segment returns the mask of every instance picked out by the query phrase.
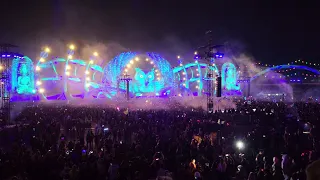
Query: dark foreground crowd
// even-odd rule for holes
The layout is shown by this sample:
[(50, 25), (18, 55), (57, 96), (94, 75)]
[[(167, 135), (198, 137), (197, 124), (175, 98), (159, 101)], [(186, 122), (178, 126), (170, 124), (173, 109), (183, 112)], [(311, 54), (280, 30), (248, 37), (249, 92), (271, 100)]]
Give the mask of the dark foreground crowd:
[(236, 109), (218, 111), (212, 115), (208, 115), (202, 109), (184, 108), (165, 110), (146, 111), (131, 109), (96, 107), (83, 107), (37, 105), (26, 108), (15, 118), (16, 125), (9, 127), (2, 128), (0, 132), (0, 179), (59, 180), (146, 180), (150, 179), (205, 180), (284, 180), (313, 180), (320, 179), (319, 144), (319, 125), (320, 105), (315, 103), (297, 103), (293, 104), (262, 102), (239, 102)]

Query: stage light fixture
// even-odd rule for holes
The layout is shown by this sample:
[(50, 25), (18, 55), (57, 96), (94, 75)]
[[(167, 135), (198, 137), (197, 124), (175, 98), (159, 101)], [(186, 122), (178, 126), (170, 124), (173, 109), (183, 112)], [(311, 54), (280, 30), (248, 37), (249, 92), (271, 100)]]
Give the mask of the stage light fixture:
[(241, 141), (237, 141), (236, 143), (236, 147), (240, 150), (244, 149), (244, 143)]
[(37, 85), (41, 85), (43, 83), (41, 81), (37, 81), (36, 83)]
[(40, 88), (39, 91), (40, 93), (44, 93), (46, 91), (42, 88)]
[(69, 47), (69, 49), (74, 50), (75, 48), (75, 47), (72, 43)]
[(50, 53), (50, 48), (46, 47), (45, 50), (46, 53)]
[(68, 59), (72, 59), (72, 55), (68, 55)]

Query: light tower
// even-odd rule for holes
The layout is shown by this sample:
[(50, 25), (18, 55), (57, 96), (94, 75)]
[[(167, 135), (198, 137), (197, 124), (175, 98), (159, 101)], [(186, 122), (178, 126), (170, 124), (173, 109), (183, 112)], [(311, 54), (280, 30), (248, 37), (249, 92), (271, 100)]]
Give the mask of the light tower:
[(129, 90), (130, 80), (131, 82), (132, 78), (130, 78), (130, 75), (127, 74), (123, 75), (123, 77), (119, 80), (126, 82), (126, 97), (129, 102), (130, 99), (130, 97), (129, 93), (130, 89)]
[[(214, 77), (214, 72), (213, 67), (217, 65), (216, 64), (215, 60), (218, 59), (223, 58), (224, 54), (219, 52), (218, 49), (224, 46), (225, 45), (215, 45), (213, 44), (212, 35), (212, 31), (207, 31), (206, 33), (207, 43), (206, 45), (199, 47), (197, 52), (194, 57), (195, 60), (199, 60), (204, 59), (207, 63), (207, 73), (206, 77), (208, 77), (204, 80), (207, 80), (207, 112), (209, 113), (213, 113), (215, 87), (218, 89), (221, 89), (221, 83), (216, 83), (216, 80), (218, 80), (222, 77), (216, 76), (218, 77)], [(217, 93), (217, 97), (221, 97), (221, 92)]]
[(0, 123), (3, 124), (8, 123), (10, 120), (10, 109), (11, 111), (10, 104), (11, 95), (10, 91), (11, 89), (10, 82), (10, 70), (12, 59), (17, 58), (23, 58), (23, 56), (18, 54), (14, 52), (14, 49), (16, 49), (19, 47), (9, 44), (0, 44), (0, 78), (1, 82), (0, 87), (1, 92), (0, 93), (1, 98), (0, 117)]

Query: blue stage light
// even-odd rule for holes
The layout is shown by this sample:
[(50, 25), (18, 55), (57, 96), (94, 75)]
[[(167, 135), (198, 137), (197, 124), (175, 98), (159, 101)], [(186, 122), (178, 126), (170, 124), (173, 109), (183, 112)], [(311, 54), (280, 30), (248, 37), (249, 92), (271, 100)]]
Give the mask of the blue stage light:
[(219, 53), (214, 53), (214, 57), (217, 58), (223, 58), (224, 56), (224, 54), (222, 53), (217, 52)]

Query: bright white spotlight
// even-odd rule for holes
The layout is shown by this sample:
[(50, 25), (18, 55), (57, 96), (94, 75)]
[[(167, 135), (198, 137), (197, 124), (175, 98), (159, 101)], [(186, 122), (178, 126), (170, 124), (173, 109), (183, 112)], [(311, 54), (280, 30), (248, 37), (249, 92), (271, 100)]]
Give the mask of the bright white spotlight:
[(68, 65), (66, 67), (67, 70), (71, 69), (71, 67), (72, 66)]
[(86, 73), (87, 75), (91, 73), (89, 71), (85, 71), (85, 75)]
[(197, 55), (199, 53), (196, 51), (195, 50), (194, 55)]
[(97, 57), (98, 56), (99, 56), (98, 52), (94, 52), (93, 55)]
[(89, 81), (90, 81), (90, 77), (86, 77), (86, 80)]
[(127, 64), (127, 68), (130, 68), (132, 66), (129, 64)]
[(43, 83), (41, 81), (37, 81), (36, 83), (37, 85), (41, 85)]
[(132, 64), (134, 64), (134, 61), (132, 60), (129, 62)]
[(68, 47), (72, 50), (76, 49), (74, 48), (76, 47), (72, 44)]
[(45, 59), (44, 58), (40, 58), (40, 62), (45, 62)]
[(237, 141), (236, 144), (236, 146), (239, 150), (244, 149), (244, 143), (241, 141)]
[(177, 58), (178, 59), (182, 58), (178, 55)]
[(70, 76), (70, 72), (68, 70), (65, 74), (68, 76)]
[(86, 84), (86, 87), (90, 87), (90, 84)]
[(45, 90), (42, 88), (40, 89), (39, 90), (40, 93), (44, 93)]
[(137, 61), (139, 61), (139, 58), (137, 57), (134, 59)]
[[(40, 71), (41, 68), (38, 66), (36, 66), (36, 71)], [(1, 65), (2, 68), (0, 69), (3, 69), (3, 67)]]
[(92, 60), (90, 60), (89, 63), (92, 64), (95, 62)]
[(151, 61), (150, 60), (150, 64), (153, 64), (155, 62)]
[(45, 52), (50, 53), (50, 48), (46, 47), (45, 50)]
[(148, 57), (147, 59), (146, 57), (146, 61), (149, 61)]

